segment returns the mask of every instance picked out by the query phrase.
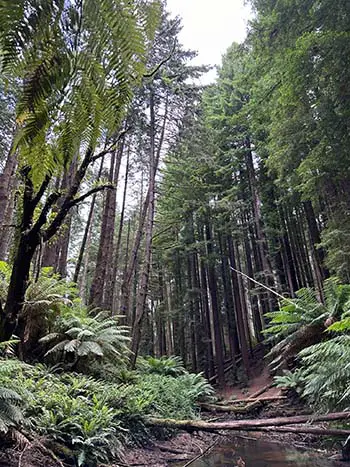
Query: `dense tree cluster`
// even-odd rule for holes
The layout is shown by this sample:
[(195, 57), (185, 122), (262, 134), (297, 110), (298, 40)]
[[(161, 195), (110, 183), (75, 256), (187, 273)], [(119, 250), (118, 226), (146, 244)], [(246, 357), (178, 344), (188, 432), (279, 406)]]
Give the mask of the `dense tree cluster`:
[[(27, 0), (0, 3), (0, 169), (0, 337), (5, 356), (10, 350), (27, 363), (42, 362), (113, 382), (137, 378), (146, 367), (165, 378), (183, 377), (183, 384), (199, 387), (198, 396), (212, 393), (201, 376), (189, 375), (178, 358), (194, 373), (202, 372), (208, 380), (222, 385), (250, 378), (253, 349), (258, 345), (272, 342), (271, 356), (277, 369), (294, 365), (297, 354), (302, 367), (297, 374), (284, 376), (283, 384), (299, 382), (306, 398), (324, 408), (347, 407), (349, 372), (344, 368), (329, 382), (332, 359), (342, 356), (345, 368), (349, 352), (349, 315), (350, 247), (350, 128), (350, 3), (345, 0), (251, 0), (253, 15), (244, 44), (232, 44), (224, 55), (214, 84), (202, 87), (197, 80), (207, 69), (190, 64), (196, 52), (185, 50), (178, 38), (181, 27), (180, 18), (170, 18), (163, 2), (143, 0)], [(8, 404), (15, 424), (21, 419), (16, 411), (17, 395), (9, 385)], [(328, 384), (329, 396), (321, 401), (317, 393)], [(63, 398), (60, 380), (53, 380), (58, 396)], [(35, 388), (44, 370), (32, 374)], [(157, 381), (172, 388), (181, 382)], [(326, 361), (322, 371), (316, 369), (319, 359)], [(38, 426), (50, 426), (43, 414)], [(96, 460), (84, 444), (84, 456)], [(112, 418), (117, 416), (107, 402), (106, 409)], [(1, 382), (8, 385), (6, 371)], [(96, 392), (94, 382), (85, 383)], [(138, 356), (152, 355), (146, 361)], [(136, 376), (126, 368), (137, 369)]]

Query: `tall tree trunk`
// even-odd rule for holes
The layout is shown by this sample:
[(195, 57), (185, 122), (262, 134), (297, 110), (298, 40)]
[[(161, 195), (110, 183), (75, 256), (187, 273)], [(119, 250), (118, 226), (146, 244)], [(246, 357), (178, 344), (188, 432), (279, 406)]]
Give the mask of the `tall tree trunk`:
[(106, 192), (104, 201), (99, 245), (94, 276), (91, 285), (89, 303), (94, 307), (104, 308), (108, 304), (107, 310), (111, 308), (111, 303), (105, 304), (105, 291), (111, 286), (110, 281), (111, 277), (110, 270), (111, 267), (110, 260), (113, 249), (114, 234), (115, 228), (116, 200), (116, 185), (119, 175), (120, 164), (123, 151), (123, 143), (120, 143), (118, 150), (114, 150), (111, 156), (110, 167), (108, 181), (114, 185), (113, 189)]
[(234, 313), (233, 296), (228, 265), (227, 261), (228, 255), (224, 248), (225, 240), (223, 234), (219, 232), (219, 237), (220, 257), (222, 280), (223, 281), (224, 303), (226, 311), (227, 323), (229, 345), (230, 347), (230, 355), (235, 371), (236, 361), (236, 356), (239, 352), (238, 338), (236, 326)]
[(322, 297), (323, 285), (323, 280), (329, 276), (329, 272), (324, 266), (324, 260), (325, 256), (324, 249), (320, 247), (317, 247), (321, 242), (320, 234), (318, 226), (316, 221), (316, 217), (314, 211), (311, 201), (303, 201), (303, 206), (308, 227), (308, 231), (311, 247), (313, 264), (313, 268), (315, 272), (316, 284), (320, 294)]
[[(94, 211), (96, 202), (97, 194), (93, 194), (91, 202), (88, 217), (82, 241), (79, 252), (79, 254), (74, 273), (73, 280), (76, 283), (78, 283), (81, 269), (83, 262), (84, 253), (86, 248), (91, 230), (94, 215)], [(104, 157), (102, 156), (99, 169), (96, 181), (100, 180), (102, 173), (104, 161)], [(86, 250), (89, 251), (89, 248)]]
[[(211, 336), (211, 332), (210, 313), (209, 304), (208, 289), (207, 272), (205, 262), (205, 252), (203, 246), (200, 249), (200, 258), (199, 262), (200, 276), (201, 304), (201, 315), (202, 325), (204, 332), (203, 340), (205, 344), (206, 352), (206, 359), (205, 374), (207, 378), (208, 378), (214, 375), (214, 363), (213, 344)], [(198, 238), (200, 243), (204, 244), (205, 240), (204, 234), (204, 230), (202, 226), (198, 226)]]
[(208, 279), (209, 291), (211, 299), (212, 316), (213, 320), (215, 356), (215, 360), (217, 368), (218, 382), (219, 386), (224, 386), (225, 382), (224, 367), (224, 345), (222, 335), (222, 320), (219, 307), (217, 288), (217, 283), (214, 259), (213, 256), (214, 250), (211, 227), (207, 219), (205, 230), (207, 243), (208, 263)]
[(104, 285), (104, 296), (103, 307), (108, 310), (112, 311), (113, 305), (113, 293), (115, 284), (116, 272), (115, 261), (113, 261), (116, 249), (114, 240), (115, 238), (115, 225), (117, 202), (116, 197), (116, 193), (119, 177), (121, 161), (124, 151), (124, 139), (123, 139), (118, 150), (116, 164), (114, 174), (113, 183), (116, 189), (111, 192), (112, 195), (110, 200), (109, 215), (108, 230), (109, 234), (107, 246), (107, 255), (111, 260), (107, 262)]
[(19, 181), (14, 172), (11, 179), (11, 190), (9, 193), (9, 195), (5, 214), (4, 214), (2, 227), (0, 227), (0, 260), (7, 261), (11, 242), (15, 235), (15, 225), (13, 225), (15, 218), (15, 209), (16, 203), (18, 198), (17, 189)]
[(132, 341), (131, 348), (133, 353), (132, 360), (132, 366), (135, 366), (141, 335), (141, 327), (145, 309), (152, 255), (152, 245), (153, 227), (155, 208), (155, 200), (156, 176), (165, 134), (165, 130), (168, 117), (168, 95), (166, 98), (161, 133), (159, 138), (157, 152), (155, 147), (156, 127), (155, 116), (154, 89), (151, 87), (150, 94), (150, 166), (149, 189), (149, 198), (147, 223), (145, 233), (145, 251), (143, 267), (141, 275), (141, 279), (136, 304), (135, 318), (132, 331)]
[(243, 366), (248, 377), (249, 376), (250, 370), (249, 358), (248, 341), (248, 337), (245, 332), (244, 319), (243, 314), (241, 297), (239, 287), (239, 280), (238, 275), (236, 271), (237, 269), (233, 240), (231, 236), (228, 237), (229, 258), (231, 269), (231, 277), (234, 294), (235, 313), (240, 347), (242, 358)]
[(9, 222), (12, 218), (12, 205), (11, 200), (13, 200), (13, 196), (12, 191), (14, 188), (12, 184), (17, 166), (17, 158), (11, 149), (6, 160), (5, 166), (3, 171), (0, 175), (0, 260), (5, 259), (7, 251), (7, 240), (9, 228)]
[(129, 168), (130, 158), (130, 145), (127, 151), (127, 157), (125, 171), (124, 183), (123, 196), (120, 216), (119, 225), (116, 244), (114, 251), (113, 269), (111, 291), (112, 295), (111, 299), (112, 303), (112, 312), (115, 313), (117, 309), (116, 304), (116, 298), (117, 294), (116, 287), (116, 282), (119, 263), (122, 236), (123, 232), (125, 212), (127, 191), (128, 187)]

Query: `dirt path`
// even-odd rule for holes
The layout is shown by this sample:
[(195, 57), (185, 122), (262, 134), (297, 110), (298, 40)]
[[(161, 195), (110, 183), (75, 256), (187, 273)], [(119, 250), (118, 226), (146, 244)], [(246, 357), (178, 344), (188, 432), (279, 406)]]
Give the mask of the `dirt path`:
[[(232, 399), (236, 399), (238, 400), (247, 398), (261, 390), (265, 387), (273, 383), (273, 377), (270, 375), (268, 367), (266, 366), (262, 355), (259, 359), (259, 355), (258, 358), (255, 362), (251, 369), (252, 375), (251, 379), (246, 387), (234, 386), (236, 387), (227, 387), (220, 391), (219, 392), (219, 396), (226, 400)], [(268, 390), (264, 391), (263, 396), (266, 397), (278, 396), (281, 395), (281, 389), (274, 387), (270, 387)]]

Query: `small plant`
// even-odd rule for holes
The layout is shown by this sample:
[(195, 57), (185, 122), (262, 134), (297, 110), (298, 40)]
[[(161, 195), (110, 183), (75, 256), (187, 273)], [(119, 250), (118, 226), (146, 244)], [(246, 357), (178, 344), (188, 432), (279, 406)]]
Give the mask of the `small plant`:
[(10, 427), (17, 426), (23, 422), (23, 415), (21, 409), (17, 406), (22, 400), (20, 396), (14, 391), (8, 388), (0, 387), (0, 432), (7, 433)]
[(187, 373), (185, 369), (181, 358), (177, 356), (172, 356), (170, 357), (164, 356), (157, 358), (149, 356), (145, 358), (139, 357), (137, 363), (137, 368), (141, 373), (156, 374), (167, 376), (171, 376), (176, 377)]
[(0, 386), (0, 432), (7, 433), (9, 429), (23, 423), (24, 419), (22, 412), (19, 406), (22, 401), (21, 396), (11, 388), (2, 386), (3, 382), (2, 380), (9, 376), (13, 371), (17, 371), (22, 365), (16, 360), (1, 360), (0, 365), (0, 380), (2, 384)]
[(274, 377), (275, 386), (279, 388), (288, 389), (294, 390), (296, 393), (301, 394), (304, 388), (306, 380), (303, 370), (297, 369), (293, 371), (285, 370), (283, 375)]

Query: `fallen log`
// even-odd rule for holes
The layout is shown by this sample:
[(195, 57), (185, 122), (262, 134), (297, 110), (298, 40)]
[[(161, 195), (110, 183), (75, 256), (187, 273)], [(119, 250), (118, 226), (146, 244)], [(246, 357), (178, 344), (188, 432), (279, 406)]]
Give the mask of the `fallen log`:
[(274, 384), (274, 382), (271, 382), (265, 386), (251, 395), (250, 396), (252, 399), (256, 398), (262, 394), (270, 389)]
[(253, 398), (251, 397), (243, 399), (236, 399), (228, 400), (217, 402), (218, 405), (234, 405), (244, 403), (249, 403), (257, 401), (264, 402), (270, 402), (284, 400), (288, 399), (287, 396), (262, 396), (264, 397)]
[(157, 426), (176, 429), (180, 429), (188, 431), (209, 431), (211, 432), (220, 430), (256, 431), (260, 428), (269, 427), (276, 427), (285, 425), (302, 424), (323, 421), (330, 421), (345, 420), (350, 418), (350, 412), (338, 412), (321, 415), (316, 415), (312, 416), (308, 415), (302, 415), (290, 417), (282, 417), (251, 420), (238, 420), (222, 422), (208, 422), (201, 420), (182, 420), (166, 419), (150, 418), (145, 420), (145, 423), (150, 426)]
[(302, 434), (309, 434), (325, 436), (337, 436), (346, 437), (350, 436), (350, 430), (343, 429), (329, 428), (318, 427), (308, 426), (276, 426), (272, 427), (260, 427), (255, 431), (272, 432), (280, 432)]
[(262, 404), (259, 399), (256, 399), (249, 403), (244, 406), (227, 405), (217, 404), (213, 404), (201, 403), (200, 405), (202, 409), (212, 412), (214, 411), (219, 412), (241, 413), (245, 413), (258, 407)]

